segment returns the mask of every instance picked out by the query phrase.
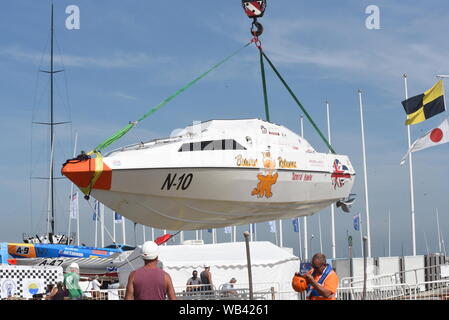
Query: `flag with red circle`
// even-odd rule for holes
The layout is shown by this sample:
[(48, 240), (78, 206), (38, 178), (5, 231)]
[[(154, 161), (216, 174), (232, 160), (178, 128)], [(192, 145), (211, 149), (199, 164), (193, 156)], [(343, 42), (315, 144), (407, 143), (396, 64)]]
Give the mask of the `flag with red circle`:
[(449, 123), (447, 117), (439, 126), (429, 131), (423, 136), (416, 140), (410, 147), (406, 154), (401, 161), (401, 165), (404, 163), (409, 154), (409, 153), (421, 150), (430, 147), (437, 145), (443, 144), (449, 142)]

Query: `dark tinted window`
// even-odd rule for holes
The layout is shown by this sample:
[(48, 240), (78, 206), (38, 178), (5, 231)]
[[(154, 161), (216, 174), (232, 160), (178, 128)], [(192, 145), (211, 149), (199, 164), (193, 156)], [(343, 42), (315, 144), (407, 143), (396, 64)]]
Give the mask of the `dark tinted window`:
[(233, 139), (227, 139), (225, 140), (202, 141), (201, 142), (187, 143), (183, 144), (177, 152), (197, 151), (201, 151), (224, 150), (245, 150), (247, 149)]

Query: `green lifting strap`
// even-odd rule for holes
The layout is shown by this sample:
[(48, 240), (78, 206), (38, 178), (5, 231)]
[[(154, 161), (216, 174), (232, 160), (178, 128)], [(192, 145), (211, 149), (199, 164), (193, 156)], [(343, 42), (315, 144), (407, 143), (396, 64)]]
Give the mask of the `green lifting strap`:
[(216, 64), (211, 67), (210, 69), (199, 76), (177, 91), (157, 105), (157, 106), (150, 110), (140, 118), (137, 121), (131, 122), (126, 126), (112, 135), (95, 148), (90, 154), (98, 152), (106, 148), (119, 139), (123, 136), (139, 123), (167, 104), (176, 97), (183, 92), (189, 88), (194, 84), (203, 78), (212, 71), (216, 69), (234, 56), (242, 50), (251, 44), (251, 42), (249, 42)]
[(264, 63), (263, 61), (262, 48), (259, 48), (260, 54), (260, 61), (261, 71), (263, 90), (265, 107), (266, 121), (270, 122), (270, 118), (268, 102), (267, 93), (266, 81)]
[(306, 116), (314, 128), (318, 133), (329, 149), (333, 154), (336, 154), (335, 150), (332, 147), (328, 141), (305, 109), (300, 102), (296, 96), (285, 81), (268, 57), (267, 57), (263, 51), (260, 51), (263, 56), (267, 61), (280, 80), (284, 85), (302, 111)]

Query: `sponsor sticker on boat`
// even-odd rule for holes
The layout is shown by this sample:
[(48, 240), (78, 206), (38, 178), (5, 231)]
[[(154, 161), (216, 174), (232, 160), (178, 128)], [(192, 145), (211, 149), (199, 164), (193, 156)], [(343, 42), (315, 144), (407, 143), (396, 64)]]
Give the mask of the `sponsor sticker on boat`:
[(74, 251), (64, 250), (62, 253), (62, 255), (71, 256), (82, 257), (84, 256), (83, 253)]
[(293, 168), (297, 168), (297, 164), (296, 161), (289, 161), (281, 157), (278, 157), (279, 168), (285, 168), (289, 169)]
[(251, 195), (253, 196), (257, 196), (257, 198), (262, 198), (264, 197), (269, 198), (273, 196), (272, 189), (272, 185), (276, 183), (279, 174), (275, 171), (276, 162), (271, 156), (271, 152), (263, 152), (263, 162), (264, 168), (258, 173), (257, 177), (259, 181), (256, 187), (252, 190)]
[(107, 251), (97, 250), (92, 250), (92, 254), (103, 255), (107, 255), (108, 252)]
[(313, 175), (312, 174), (302, 173), (294, 173), (293, 171), (292, 176), (292, 180), (295, 181), (312, 181), (313, 177)]
[(349, 175), (349, 170), (347, 166), (342, 164), (338, 159), (335, 159), (333, 165), (333, 170), (334, 170), (331, 175), (332, 183), (334, 189), (343, 187), (347, 180), (352, 178), (351, 177), (350, 173)]
[(237, 155), (235, 158), (236, 162), (236, 165), (239, 167), (256, 167), (258, 162), (258, 159), (249, 158), (245, 158), (241, 155)]

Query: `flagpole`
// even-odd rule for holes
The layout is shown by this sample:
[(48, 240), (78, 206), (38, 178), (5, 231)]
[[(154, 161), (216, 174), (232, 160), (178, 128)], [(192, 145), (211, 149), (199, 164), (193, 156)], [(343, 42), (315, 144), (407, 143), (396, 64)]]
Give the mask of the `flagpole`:
[(364, 254), (363, 237), (363, 227), (362, 222), (361, 215), (362, 214), (358, 213), (359, 217), (359, 227), (361, 246), (361, 255), (363, 258)]
[(97, 237), (98, 239), (98, 233), (97, 229), (98, 229), (97, 221), (98, 217), (96, 215), (95, 226), (95, 242), (94, 246), (97, 247), (98, 247), (98, 242)]
[[(416, 236), (415, 231), (416, 233), (415, 220), (415, 212), (414, 193), (413, 170), (412, 154), (410, 152), (408, 156), (409, 164), (409, 168), (410, 190), (410, 195), (411, 213), (411, 217), (412, 239), (412, 252), (413, 256), (416, 256)], [(408, 98), (408, 91), (407, 74), (402, 75), (404, 79), (405, 95), (405, 100), (409, 99)], [(411, 145), (411, 132), (410, 125), (407, 125), (407, 132), (408, 144), (409, 150)]]
[[(331, 204), (331, 219), (332, 239), (332, 255), (333, 259), (336, 259), (336, 240), (335, 219), (335, 211), (334, 204)], [(328, 141), (330, 145), (331, 143), (331, 139), (330, 122), (330, 118), (329, 103), (330, 102), (326, 101), (327, 122), (328, 136)], [(321, 235), (320, 238), (321, 240)]]
[[(438, 78), (442, 80), (448, 78), (449, 78), (449, 75), (437, 75), (437, 79)], [(446, 95), (443, 87), (444, 96), (443, 98), (445, 110), (447, 111), (446, 104)]]
[(391, 257), (391, 212), (389, 209), (388, 214), (388, 235), (389, 233), (388, 239), (389, 253), (389, 257)]
[(362, 91), (360, 88), (358, 91), (359, 96), (360, 112), (361, 129), (362, 141), (363, 165), (364, 171), (364, 178), (365, 200), (365, 204), (366, 216), (367, 224), (366, 222), (367, 236), (368, 240), (367, 241), (367, 256), (371, 258), (371, 248), (370, 225), (370, 219), (369, 206), (368, 187), (367, 170), (366, 151), (365, 144), (364, 121), (363, 109), (362, 96)]
[(103, 249), (105, 245), (104, 240), (105, 240), (104, 237), (104, 204), (101, 203), (100, 206), (100, 217), (101, 235), (101, 246)]
[(145, 230), (145, 226), (143, 225), (142, 224), (143, 236), (143, 242), (146, 242)]
[[(165, 235), (167, 234), (167, 230), (165, 228), (163, 231), (164, 236)], [(164, 242), (164, 246), (166, 246), (167, 242)]]
[(425, 231), (423, 231), (424, 235), (426, 250), (428, 256), (429, 254), (429, 249), (428, 245), (427, 238)]
[[(79, 247), (80, 243), (80, 225), (79, 221), (80, 217), (79, 210), (79, 206), (78, 204), (77, 213), (77, 244)], [(78, 193), (77, 195), (77, 200), (78, 198)]]
[(154, 232), (154, 228), (151, 228), (152, 241), (156, 240), (155, 239)]
[(98, 235), (98, 222), (99, 206), (100, 205), (98, 201), (96, 199), (95, 213), (95, 242), (94, 246), (97, 247), (98, 245), (98, 239), (97, 241)]
[(283, 247), (283, 233), (282, 220), (279, 220), (279, 236), (280, 240), (279, 245), (280, 243), (280, 247)]
[(318, 214), (319, 224), (319, 229), (320, 245), (320, 252), (323, 253), (322, 237), (321, 227), (321, 223), (320, 214)]
[(70, 195), (69, 199), (70, 199), (69, 203), (70, 207), (69, 217), (68, 226), (68, 230), (67, 234), (68, 238), (70, 238), (71, 226), (72, 215), (73, 207), (73, 184), (72, 182), (70, 189)]
[(436, 208), (436, 212), (437, 226), (438, 239), (438, 243), (439, 253), (442, 253), (441, 238), (440, 228), (439, 221), (439, 215), (438, 208)]
[[(304, 216), (303, 232), (304, 234), (304, 259), (306, 260), (309, 258), (308, 253), (308, 245), (307, 220), (307, 216)], [(303, 116), (301, 116), (300, 121), (301, 137), (304, 138), (304, 127)]]
[(442, 234), (442, 248), (445, 256), (447, 256), (445, 244), (444, 240), (444, 236)]
[(125, 224), (126, 226), (126, 220), (124, 216), (120, 216), (122, 217), (122, 235), (123, 243), (125, 246), (126, 242), (126, 229)]
[[(275, 242), (276, 246), (279, 246), (277, 232), (277, 221), (275, 220), (273, 220), (269, 222), (270, 228), (270, 233), (274, 233), (275, 237)], [(274, 223), (274, 228), (272, 227), (273, 225)]]
[(113, 229), (113, 242), (116, 243), (116, 228), (115, 223), (116, 225), (115, 218), (115, 211), (112, 211), (112, 215)]
[(298, 216), (297, 221), (298, 235), (299, 251), (299, 258), (302, 260), (303, 259), (302, 248), (301, 231), (300, 230), (300, 220)]
[[(75, 136), (75, 140), (73, 153), (73, 157), (74, 159), (76, 155), (76, 151), (78, 134), (76, 131)], [(68, 235), (66, 236), (70, 237), (71, 226), (71, 222), (72, 218), (71, 214), (69, 214), (68, 232)], [(73, 183), (71, 183), (70, 192), (70, 205), (72, 205), (72, 200), (74, 187)], [(78, 214), (77, 216), (77, 221), (78, 219)], [(72, 209), (73, 211), (73, 208)]]
[(70, 238), (71, 225), (73, 206), (73, 184), (72, 182), (70, 190), (70, 194), (69, 199), (70, 199), (69, 204), (70, 207), (69, 214), (68, 228), (67, 237)]

